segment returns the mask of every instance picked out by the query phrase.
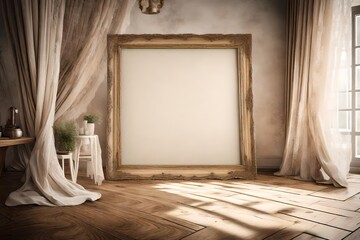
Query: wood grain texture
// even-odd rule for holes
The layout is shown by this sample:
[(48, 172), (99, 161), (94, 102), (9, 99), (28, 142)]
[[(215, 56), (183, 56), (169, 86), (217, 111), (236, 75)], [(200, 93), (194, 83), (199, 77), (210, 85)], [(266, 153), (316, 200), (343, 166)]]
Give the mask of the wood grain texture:
[(7, 137), (0, 137), (0, 177), (5, 166), (5, 162), (6, 152), (8, 147), (17, 145), (26, 144), (32, 142), (34, 139), (30, 137), (23, 137), (19, 138), (11, 139)]
[(275, 239), (359, 239), (360, 230), (360, 190), (359, 186), (360, 178), (356, 175), (351, 175), (349, 190), (344, 194), (345, 189), (336, 188), (332, 186), (298, 181), (289, 178), (275, 177), (268, 173), (259, 174), (257, 180), (206, 180), (190, 181), (178, 180), (166, 181), (162, 180), (142, 181), (138, 180), (118, 181), (106, 181), (100, 186), (95, 185), (92, 180), (80, 174), (78, 182), (89, 190), (100, 192), (103, 197), (99, 200), (72, 207), (47, 207), (30, 205), (14, 207), (6, 207), (4, 203), (9, 193), (21, 186), (22, 172), (7, 172), (0, 178), (0, 239), (184, 239), (189, 240), (196, 239)]
[(0, 147), (5, 147), (17, 145), (29, 143), (33, 141), (34, 141), (34, 139), (30, 137), (23, 137), (19, 138), (12, 139), (8, 138), (0, 138)]

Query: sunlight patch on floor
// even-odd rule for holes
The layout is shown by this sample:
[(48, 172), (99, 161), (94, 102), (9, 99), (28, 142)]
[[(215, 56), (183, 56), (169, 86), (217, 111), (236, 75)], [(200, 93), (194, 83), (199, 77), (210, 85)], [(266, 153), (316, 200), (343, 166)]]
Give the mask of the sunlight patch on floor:
[[(280, 212), (291, 211), (289, 208), (276, 206), (264, 199), (257, 199), (244, 195), (239, 194), (242, 188), (242, 184), (237, 185), (231, 184), (224, 184), (217, 182), (204, 183), (200, 182), (171, 182), (169, 183), (156, 184), (155, 188), (161, 191), (181, 196), (193, 201), (186, 204), (173, 210), (165, 212), (170, 216), (193, 222), (197, 224), (212, 228), (238, 238), (251, 238), (253, 235), (259, 237), (259, 233), (263, 233), (265, 236), (276, 229), (282, 229), (292, 225), (297, 227), (295, 222), (280, 219), (274, 216)], [(244, 188), (248, 189), (248, 184)], [(260, 186), (253, 191), (257, 191)]]

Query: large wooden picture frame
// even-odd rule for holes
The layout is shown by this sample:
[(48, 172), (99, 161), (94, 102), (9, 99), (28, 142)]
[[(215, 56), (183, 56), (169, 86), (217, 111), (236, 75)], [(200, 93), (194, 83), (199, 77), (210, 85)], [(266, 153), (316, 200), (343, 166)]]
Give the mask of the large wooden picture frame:
[[(256, 178), (255, 144), (254, 140), (253, 105), (251, 68), (251, 34), (239, 34), (223, 35), (213, 34), (203, 35), (184, 34), (180, 35), (108, 35), (108, 107), (107, 130), (107, 145), (106, 152), (107, 156), (106, 169), (106, 177), (110, 180), (135, 179), (234, 179), (238, 178), (251, 179)], [(124, 49), (204, 49), (234, 49), (236, 52), (235, 62), (236, 68), (237, 88), (237, 95), (239, 139), (239, 152), (240, 159), (238, 164), (230, 165), (224, 165), (220, 164), (216, 165), (183, 165), (169, 164), (165, 165), (157, 164), (148, 164), (144, 165), (132, 164), (123, 164), (122, 155), (121, 132), (121, 110), (122, 106), (121, 97), (122, 83), (125, 79), (121, 79), (121, 54)], [(156, 74), (154, 77), (151, 81), (156, 81)], [(148, 77), (152, 77), (151, 73)]]

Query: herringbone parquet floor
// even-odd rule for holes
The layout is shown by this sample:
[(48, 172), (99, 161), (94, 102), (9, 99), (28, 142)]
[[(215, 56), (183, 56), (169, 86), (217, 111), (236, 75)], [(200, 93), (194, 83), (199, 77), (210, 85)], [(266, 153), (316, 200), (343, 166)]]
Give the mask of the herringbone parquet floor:
[(274, 176), (268, 173), (259, 174), (257, 180), (251, 181), (239, 180), (233, 181), (106, 181), (100, 186), (95, 185), (90, 179), (81, 176), (78, 182), (89, 190), (100, 192), (103, 196), (100, 200), (73, 207), (57, 207), (29, 206), (7, 207), (3, 205), (8, 194), (20, 186), (21, 173), (7, 172), (0, 177), (0, 209), (0, 239), (162, 239), (167, 240), (176, 239), (196, 240), (227, 239), (360, 239), (360, 175), (349, 175), (350, 186), (346, 189)]

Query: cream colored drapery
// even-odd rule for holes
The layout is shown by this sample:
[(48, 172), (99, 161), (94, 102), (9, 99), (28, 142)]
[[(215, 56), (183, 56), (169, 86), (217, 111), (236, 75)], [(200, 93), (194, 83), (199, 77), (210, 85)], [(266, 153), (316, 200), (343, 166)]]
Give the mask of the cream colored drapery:
[(55, 111), (55, 105), (60, 63), (60, 53), (63, 25), (63, 16), (66, 2), (59, 0), (19, 1), (2, 1), (6, 14), (6, 19), (14, 52), (15, 53), (21, 88), (24, 92), (24, 108), (28, 117), (29, 125), (33, 129), (36, 142), (26, 169), (26, 179), (24, 185), (16, 191), (11, 193), (6, 201), (6, 205), (10, 206), (22, 204), (57, 205), (76, 205), (88, 200), (96, 200), (102, 196), (98, 193), (94, 193), (87, 191), (79, 185), (67, 180), (64, 176), (57, 160), (52, 129)]
[(56, 112), (55, 119), (64, 118), (72, 118), (77, 117), (82, 110), (86, 109), (87, 105), (94, 97), (99, 86), (102, 82), (106, 81), (107, 57), (106, 46), (107, 48), (107, 34), (115, 34), (123, 33), (129, 22), (129, 12), (136, 1), (130, 0), (78, 0), (74, 1), (67, 1), (64, 20), (64, 29), (61, 54), (61, 64), (58, 95), (57, 96)]
[(300, 179), (331, 182), (336, 186), (347, 186), (347, 176), (351, 159), (350, 142), (350, 137), (339, 132), (338, 125), (337, 99), (340, 83), (348, 80), (350, 68), (351, 15), (351, 0), (290, 0), (288, 5), (287, 62), (286, 82), (287, 112), (287, 136), (283, 162), (280, 170), (276, 175), (285, 175), (296, 176)]
[[(64, 12), (73, 9), (80, 10), (75, 6), (80, 3), (86, 5), (89, 1), (67, 1), (65, 6), (65, 0), (40, 0), (36, 1), (2, 0), (1, 6), (9, 33), (16, 61), (20, 84), (24, 115), (27, 123), (26, 128), (31, 136), (36, 137), (36, 142), (26, 169), (26, 180), (24, 185), (16, 191), (11, 193), (6, 201), (6, 205), (11, 206), (23, 204), (54, 205), (62, 206), (80, 204), (87, 200), (95, 201), (101, 197), (100, 193), (89, 192), (81, 186), (70, 181), (64, 177), (56, 156), (52, 127), (55, 117), (56, 96), (59, 85), (60, 58), (61, 43), (63, 39), (63, 29), (65, 38), (70, 31), (63, 28), (63, 23), (68, 24), (82, 13), (78, 12), (67, 14), (71, 19), (64, 19)], [(89, 45), (88, 39), (78, 43), (92, 46), (87, 48), (92, 54), (80, 54), (81, 58), (77, 66), (91, 62), (83, 59), (91, 58), (102, 59), (104, 54), (98, 44), (93, 44), (96, 34), (106, 37), (105, 23), (109, 26), (114, 16), (109, 14), (119, 12), (123, 3), (118, 1), (94, 1), (92, 3), (100, 4), (99, 14), (95, 16), (95, 11), (92, 12), (94, 19), (94, 25), (84, 27), (90, 32), (91, 40)], [(78, 71), (71, 80), (62, 79), (63, 84), (72, 88), (70, 81), (78, 81), (83, 71), (89, 70), (85, 67), (80, 67), (75, 69), (67, 69), (67, 71)], [(58, 109), (66, 109), (57, 116), (63, 115), (66, 110), (75, 100), (71, 98), (62, 97)], [(72, 94), (63, 89), (59, 91), (67, 96)], [(118, 5), (115, 12), (112, 8), (114, 2)], [(92, 82), (82, 83), (82, 87)], [(77, 89), (78, 93), (86, 89)], [(86, 76), (90, 78), (91, 74)], [(90, 67), (94, 67), (93, 63)]]
[[(55, 119), (65, 118), (66, 119), (73, 119), (79, 116), (80, 112), (85, 110), (88, 104), (93, 98), (100, 84), (106, 80), (107, 58), (107, 34), (122, 33), (129, 22), (129, 13), (134, 1), (122, 0), (77, 0), (75, 1), (67, 1), (65, 10), (63, 38), (62, 44), (59, 86), (57, 97)], [(94, 165), (95, 168), (101, 168), (94, 172), (94, 178), (96, 183), (101, 184), (104, 178), (101, 167), (102, 165)], [(96, 152), (101, 155), (101, 149)]]
[[(107, 34), (115, 34), (124, 33), (126, 28), (129, 24), (130, 10), (136, 2), (133, 0), (64, 0), (65, 6), (63, 34), (60, 57), (60, 74), (56, 105), (55, 120), (62, 118), (69, 119), (76, 119), (80, 114), (86, 110), (89, 103), (94, 97), (98, 88), (106, 79), (106, 46)], [(32, 149), (28, 144), (26, 145), (16, 146), (16, 153), (21, 156), (15, 162), (12, 155), (8, 162), (10, 168), (21, 171), (25, 169)], [(28, 111), (24, 110), (22, 106), (16, 105), (20, 110), (20, 125), (27, 136), (34, 136), (32, 115), (26, 115)], [(23, 102), (28, 102), (26, 98), (32, 98), (31, 93), (26, 92), (30, 90), (23, 86), (21, 92)], [(13, 83), (5, 82), (4, 90), (5, 86), (14, 92), (9, 95), (18, 95), (18, 90), (15, 88)]]

